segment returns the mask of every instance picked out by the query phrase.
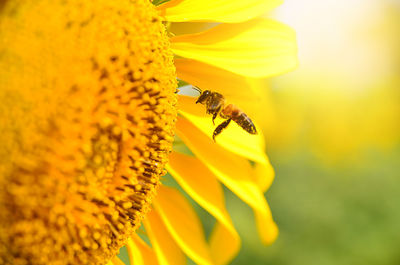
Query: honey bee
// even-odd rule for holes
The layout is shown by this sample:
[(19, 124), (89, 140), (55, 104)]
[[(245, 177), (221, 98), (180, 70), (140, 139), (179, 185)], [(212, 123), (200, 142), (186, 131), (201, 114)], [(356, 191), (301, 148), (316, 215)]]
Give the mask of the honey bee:
[(205, 105), (207, 114), (212, 114), (212, 121), (215, 126), (215, 120), (218, 115), (222, 118), (226, 120), (217, 126), (213, 133), (212, 137), (214, 141), (216, 136), (220, 134), (229, 124), (232, 120), (238, 124), (242, 128), (247, 132), (251, 134), (257, 134), (256, 128), (251, 119), (242, 111), (238, 107), (233, 104), (226, 105), (226, 100), (222, 94), (208, 90), (202, 91), (198, 88), (194, 87), (200, 94), (196, 102)]

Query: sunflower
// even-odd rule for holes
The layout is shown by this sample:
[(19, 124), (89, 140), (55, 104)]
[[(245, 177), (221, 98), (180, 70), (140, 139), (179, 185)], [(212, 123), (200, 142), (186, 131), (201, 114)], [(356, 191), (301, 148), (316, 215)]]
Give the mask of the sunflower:
[[(233, 124), (213, 143), (211, 137), (212, 125), (203, 108), (194, 104), (194, 98), (176, 94), (176, 66), (178, 78), (194, 85), (220, 92), (251, 115), (257, 123), (256, 90), (248, 89), (248, 77), (272, 76), (292, 69), (296, 65), (294, 35), (291, 29), (277, 22), (256, 17), (278, 5), (279, 1), (171, 1), (155, 7), (146, 0), (95, 1), (85, 2), (75, 0), (9, 1), (0, 3), (0, 38), (0, 135), (2, 144), (0, 154), (0, 264), (89, 264), (122, 263), (115, 255), (121, 246), (127, 245), (131, 260), (138, 264), (185, 264), (187, 256), (198, 264), (225, 264), (235, 256), (240, 246), (240, 239), (225, 208), (221, 182), (253, 208), (262, 240), (266, 243), (273, 242), (278, 232), (263, 194), (272, 182), (273, 171), (265, 154), (262, 132), (255, 136), (249, 135)], [(201, 224), (191, 206), (176, 189), (159, 185), (165, 167), (184, 190), (200, 205), (214, 216), (217, 222), (209, 240), (205, 239)], [(168, 37), (164, 24), (170, 22), (202, 21), (222, 23), (204, 32)], [(178, 152), (178, 143), (170, 154), (175, 132), (190, 150), (191, 155)], [(151, 246), (134, 233), (143, 221)]]

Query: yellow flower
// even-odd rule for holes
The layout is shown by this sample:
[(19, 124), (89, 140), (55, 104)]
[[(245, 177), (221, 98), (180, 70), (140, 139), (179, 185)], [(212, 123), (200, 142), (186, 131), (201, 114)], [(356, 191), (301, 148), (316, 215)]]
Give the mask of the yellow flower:
[(153, 6), (146, 0), (130, 1), (126, 0), (114, 1), (103, 0), (89, 1), (72, 0), (64, 1), (34, 0), (30, 1), (8, 1), (2, 4), (0, 10), (0, 142), (0, 264), (104, 264), (114, 256), (140, 224), (158, 185), (172, 144), (176, 117), (176, 80), (172, 57), (167, 36), (161, 20)]
[[(190, 155), (180, 152), (180, 147), (177, 143), (167, 165), (167, 169), (174, 179), (189, 196), (215, 218), (216, 224), (208, 240), (205, 237), (201, 223), (192, 207), (178, 190), (165, 186), (161, 186), (153, 203), (153, 209), (143, 221), (152, 249), (137, 236), (129, 240), (127, 245), (131, 264), (186, 264), (186, 255), (197, 264), (226, 264), (236, 255), (240, 247), (240, 238), (233, 225), (225, 206), (221, 182), (254, 210), (257, 225), (262, 241), (267, 244), (274, 241), (278, 232), (263, 194), (271, 184), (274, 175), (273, 170), (265, 153), (265, 146), (262, 131), (257, 135), (250, 135), (234, 123), (218, 137), (215, 144), (211, 138), (214, 128), (210, 116), (205, 115), (205, 107), (194, 104), (197, 98), (179, 95), (178, 107), (179, 111), (176, 133), (189, 149)], [(262, 121), (260, 93), (248, 78), (272, 76), (292, 69), (296, 64), (296, 46), (293, 30), (275, 21), (257, 18), (261, 14), (280, 3), (273, 1), (211, 1), (185, 0), (183, 1), (171, 1), (158, 7), (164, 17), (169, 23), (190, 21), (223, 22), (203, 32), (174, 36), (170, 39), (172, 49), (176, 56), (175, 63), (178, 78), (198, 87), (219, 92), (246, 112), (257, 122)], [(177, 27), (191, 28), (191, 23), (182, 25), (170, 25), (171, 30)], [(119, 260), (114, 260), (114, 264), (118, 264)]]
[[(176, 55), (175, 64), (178, 78), (194, 85), (220, 92), (251, 116), (256, 123), (261, 122), (257, 89), (251, 89), (247, 78), (272, 76), (292, 69), (296, 64), (296, 48), (293, 31), (280, 23), (256, 17), (278, 5), (281, 1), (213, 1), (183, 0), (171, 1), (159, 6), (159, 14), (147, 0), (93, 1), (9, 1), (0, 6), (0, 117), (1, 157), (0, 174), (0, 264), (104, 264), (112, 258), (111, 263), (120, 264), (120, 260), (114, 257), (120, 247), (127, 243), (131, 260), (135, 264), (185, 264), (187, 256), (199, 264), (226, 264), (237, 254), (241, 241), (226, 210), (221, 182), (253, 208), (262, 241), (270, 244), (276, 237), (278, 232), (263, 194), (272, 182), (273, 170), (264, 151), (265, 147), (262, 131), (253, 137), (233, 124), (217, 138), (217, 145), (211, 139), (213, 126), (204, 109), (194, 103), (194, 98), (179, 95), (179, 116), (176, 120), (176, 78), (172, 52)], [(164, 186), (158, 188), (165, 166), (184, 190), (218, 221), (209, 240), (205, 239), (201, 224), (191, 206), (177, 190)], [(207, 31), (168, 38), (161, 20), (170, 22), (199, 21), (222, 23)], [(174, 151), (167, 157), (171, 150), (176, 121), (176, 132), (190, 150), (193, 156)], [(142, 220), (152, 247), (134, 234)], [(155, 208), (143, 219), (150, 207)], [(152, 200), (158, 187), (157, 200)]]

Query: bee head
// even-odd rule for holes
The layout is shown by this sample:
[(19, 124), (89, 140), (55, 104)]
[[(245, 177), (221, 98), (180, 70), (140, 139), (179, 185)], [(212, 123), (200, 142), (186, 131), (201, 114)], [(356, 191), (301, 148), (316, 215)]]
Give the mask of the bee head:
[(211, 95), (212, 92), (208, 90), (204, 90), (206, 91), (203, 91), (201, 95), (198, 98), (196, 102), (196, 104), (199, 103), (203, 104), (207, 98)]

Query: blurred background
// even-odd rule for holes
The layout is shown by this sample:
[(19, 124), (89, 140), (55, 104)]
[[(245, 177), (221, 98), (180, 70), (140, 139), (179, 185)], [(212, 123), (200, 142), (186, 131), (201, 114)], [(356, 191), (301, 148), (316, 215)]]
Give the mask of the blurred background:
[(298, 37), (300, 67), (293, 72), (265, 81), (268, 87), (269, 114), (264, 125), (267, 139), (267, 152), (276, 171), (275, 181), (266, 195), (274, 217), (280, 228), (280, 237), (271, 247), (262, 246), (258, 238), (250, 209), (228, 192), (228, 206), (243, 241), (242, 251), (232, 264), (317, 265), (349, 265), (360, 264), (383, 265), (400, 265), (400, 144), (400, 0), (285, 0), (284, 4), (277, 9), (272, 16), (294, 28)]
[[(281, 234), (273, 245), (266, 247), (259, 241), (251, 209), (226, 189), (227, 206), (242, 240), (242, 249), (232, 265), (272, 264), (277, 265), (400, 265), (400, 259), (400, 53), (400, 0), (285, 0), (284, 4), (267, 17), (272, 16), (295, 29), (298, 39), (300, 65), (297, 70), (268, 80), (262, 80), (268, 102), (263, 126), (267, 141), (267, 152), (276, 172), (276, 179), (266, 195)], [(214, 220), (198, 206), (197, 211), (202, 218), (206, 231), (210, 231)], [(120, 256), (127, 262), (126, 250), (122, 249)]]

